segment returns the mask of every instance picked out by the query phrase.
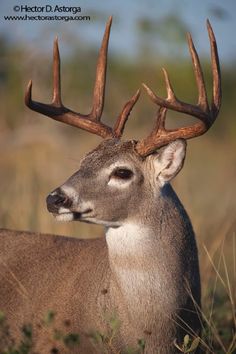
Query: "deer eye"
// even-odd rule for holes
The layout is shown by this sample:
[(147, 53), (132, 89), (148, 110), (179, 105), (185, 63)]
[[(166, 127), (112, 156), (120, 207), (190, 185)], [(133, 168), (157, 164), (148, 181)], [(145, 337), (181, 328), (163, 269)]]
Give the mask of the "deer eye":
[(124, 168), (121, 168), (117, 169), (113, 172), (112, 177), (118, 178), (121, 179), (126, 180), (130, 179), (133, 175), (133, 172), (131, 170)]

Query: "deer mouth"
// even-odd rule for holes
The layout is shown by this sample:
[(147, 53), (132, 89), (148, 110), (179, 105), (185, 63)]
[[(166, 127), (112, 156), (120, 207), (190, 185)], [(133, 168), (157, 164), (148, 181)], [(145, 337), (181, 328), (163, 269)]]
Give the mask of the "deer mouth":
[(91, 214), (92, 210), (92, 209), (89, 208), (82, 212), (72, 212), (74, 219), (75, 220), (80, 220)]
[(53, 216), (59, 221), (79, 221), (84, 219), (88, 215), (92, 212), (92, 209), (89, 208), (85, 210), (80, 212), (67, 210), (63, 209), (60, 212), (60, 208), (57, 213), (53, 213)]

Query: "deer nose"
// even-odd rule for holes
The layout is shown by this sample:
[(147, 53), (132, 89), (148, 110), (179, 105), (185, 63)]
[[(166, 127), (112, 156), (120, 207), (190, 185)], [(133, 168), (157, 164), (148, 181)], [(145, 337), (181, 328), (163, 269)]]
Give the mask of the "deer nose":
[(72, 204), (72, 200), (62, 192), (60, 188), (59, 188), (55, 190), (47, 196), (46, 201), (48, 211), (52, 213), (57, 213), (61, 207), (66, 208), (70, 208)]

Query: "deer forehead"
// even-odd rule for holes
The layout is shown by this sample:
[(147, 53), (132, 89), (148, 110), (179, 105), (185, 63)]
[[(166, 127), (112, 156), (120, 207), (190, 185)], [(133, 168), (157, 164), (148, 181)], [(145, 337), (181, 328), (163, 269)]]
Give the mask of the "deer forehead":
[[(121, 141), (117, 139), (110, 139), (104, 141), (93, 150), (86, 155), (85, 155), (80, 164), (79, 170), (74, 173), (65, 184), (69, 186), (77, 186), (85, 183), (89, 183), (89, 181), (99, 179), (100, 181), (105, 180), (112, 176), (112, 172), (119, 168), (129, 169), (133, 172), (137, 179), (131, 179), (135, 181), (143, 180), (145, 178), (148, 183), (155, 186), (155, 172), (158, 168), (157, 163), (153, 163), (158, 159), (159, 151), (144, 158), (142, 157), (136, 152), (135, 147), (136, 143), (132, 140), (128, 141)], [(128, 183), (122, 183), (118, 180), (110, 182), (114, 182), (116, 187), (123, 187), (128, 185), (130, 181), (125, 181)], [(67, 195), (74, 195), (74, 189), (68, 191)]]
[(103, 141), (100, 145), (90, 152), (82, 159), (79, 170), (79, 175), (86, 177), (95, 176), (102, 171), (110, 172), (114, 169), (118, 167), (125, 167), (130, 168), (134, 167), (141, 168), (142, 166), (142, 158), (138, 155), (134, 149), (135, 145), (133, 141), (126, 141), (122, 142), (116, 139), (111, 139)]

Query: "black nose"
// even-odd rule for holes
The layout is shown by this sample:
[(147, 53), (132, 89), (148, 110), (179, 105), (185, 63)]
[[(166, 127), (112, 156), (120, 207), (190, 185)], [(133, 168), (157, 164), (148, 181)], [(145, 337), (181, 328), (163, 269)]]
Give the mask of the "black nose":
[(60, 207), (69, 208), (70, 208), (72, 204), (72, 200), (67, 197), (61, 190), (60, 187), (53, 192), (47, 196), (46, 200), (47, 206), (48, 211), (53, 213), (57, 213)]

